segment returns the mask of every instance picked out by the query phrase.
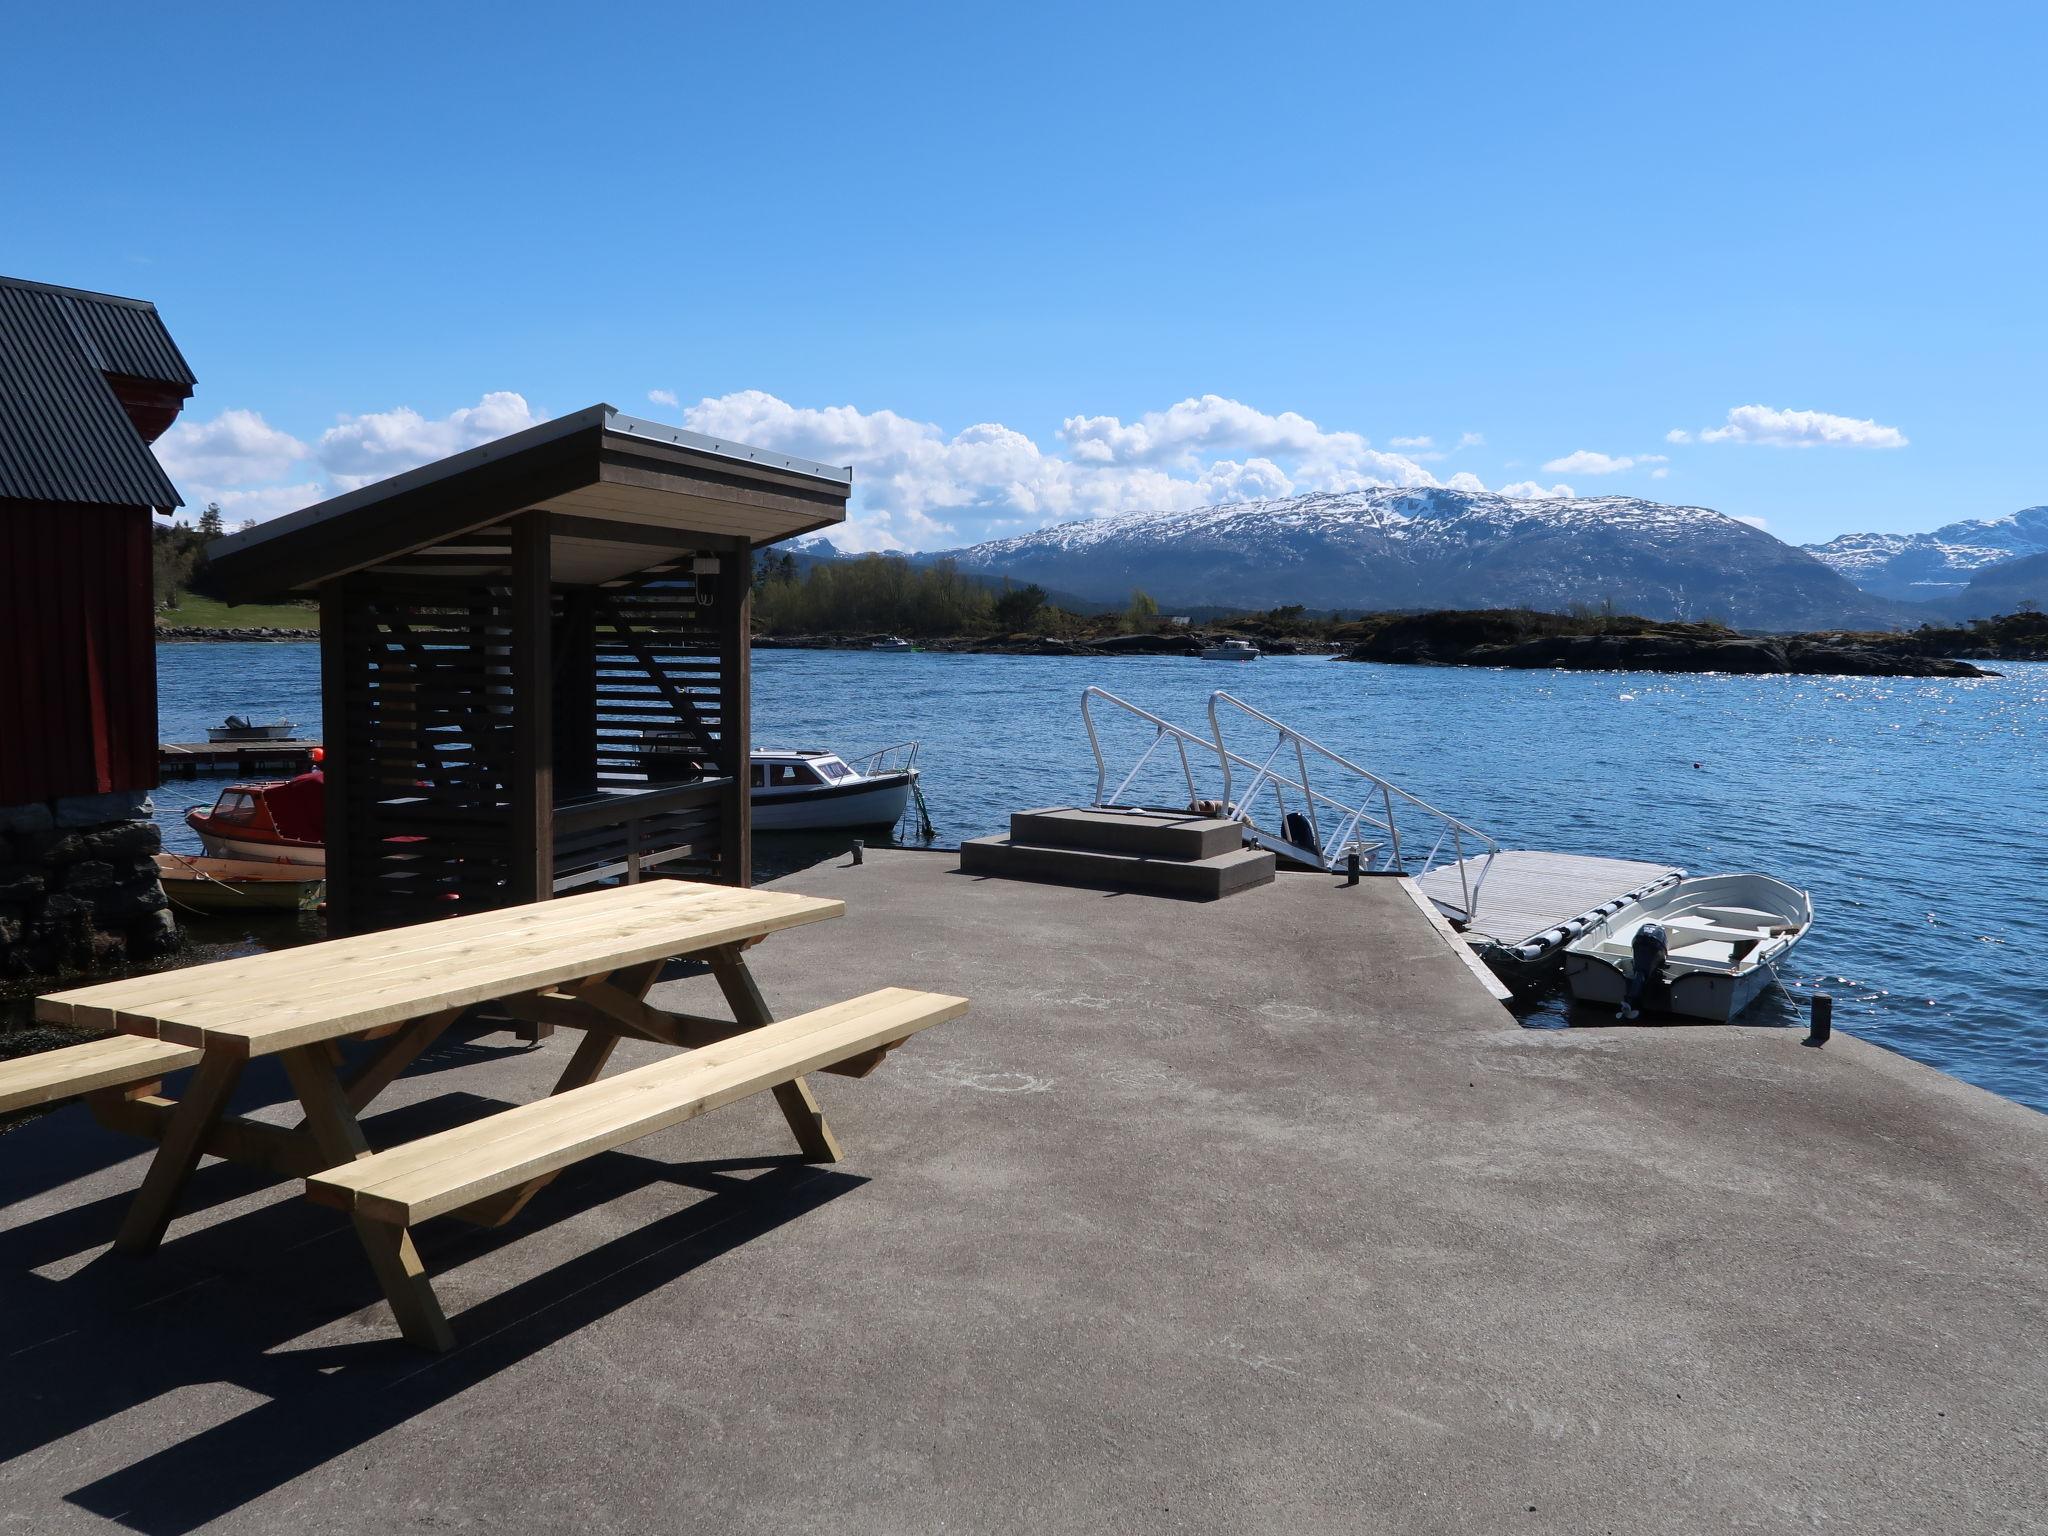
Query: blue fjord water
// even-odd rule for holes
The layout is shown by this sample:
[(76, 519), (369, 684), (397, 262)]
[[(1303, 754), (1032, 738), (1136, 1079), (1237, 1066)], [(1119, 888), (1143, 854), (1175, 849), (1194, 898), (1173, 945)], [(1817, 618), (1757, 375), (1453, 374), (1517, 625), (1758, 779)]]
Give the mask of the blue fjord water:
[[(1091, 682), (1188, 727), (1204, 727), (1207, 695), (1220, 686), (1493, 835), (1502, 845), (1652, 859), (1702, 872), (1759, 869), (1812, 890), (1818, 922), (1785, 976), (1789, 991), (1766, 998), (1745, 1022), (1801, 1023), (1812, 990), (1834, 995), (1837, 1026), (2036, 1108), (2048, 1109), (2048, 789), (2048, 665), (2004, 664), (2004, 678), (1983, 681), (1594, 674), (1388, 667), (1286, 657), (1233, 666), (1173, 658), (1074, 659), (763, 650), (754, 654), (756, 744), (826, 746), (845, 752), (918, 737), (928, 799), (941, 843), (1003, 830), (1012, 809), (1087, 800), (1096, 779), (1077, 704)], [(229, 711), (318, 724), (318, 660), (311, 644), (176, 644), (158, 648), (162, 738), (192, 741)], [(211, 800), (218, 781), (167, 785), (158, 798), (170, 846), (196, 846), (175, 815), (187, 801)], [(1561, 1027), (1571, 1014), (1556, 998), (1527, 1013), (1532, 1027)], [(1145, 739), (1126, 722), (1105, 743), (1127, 763)], [(1147, 782), (1163, 795), (1178, 790), (1178, 767)]]

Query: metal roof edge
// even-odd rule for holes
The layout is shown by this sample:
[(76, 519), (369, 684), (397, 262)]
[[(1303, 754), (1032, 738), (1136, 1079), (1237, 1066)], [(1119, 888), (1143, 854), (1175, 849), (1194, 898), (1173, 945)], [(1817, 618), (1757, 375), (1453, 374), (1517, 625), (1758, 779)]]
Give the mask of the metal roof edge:
[(51, 284), (29, 279), (0, 275), (0, 284), (27, 290), (110, 303), (151, 311), (157, 310), (155, 303), (149, 300), (64, 285)]
[(607, 423), (607, 430), (766, 467), (804, 475), (851, 487), (852, 467), (833, 466), (738, 442), (731, 439), (709, 436), (666, 424), (614, 412)]

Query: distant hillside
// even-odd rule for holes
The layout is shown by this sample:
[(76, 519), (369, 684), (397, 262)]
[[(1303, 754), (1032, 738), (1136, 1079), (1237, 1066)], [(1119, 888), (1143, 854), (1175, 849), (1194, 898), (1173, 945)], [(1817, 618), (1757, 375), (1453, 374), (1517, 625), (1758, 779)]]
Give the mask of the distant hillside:
[(1923, 534), (1848, 533), (1825, 543), (1806, 546), (1806, 550), (1867, 592), (1896, 600), (1934, 603), (1949, 612), (1947, 600), (1959, 597), (1978, 572), (2016, 558), (2048, 553), (2048, 506), (2034, 506), (2000, 518), (1957, 521)]
[(1981, 569), (1959, 593), (1937, 605), (1948, 616), (1969, 619), (2016, 613), (2028, 605), (2048, 612), (2048, 552), (2005, 561)]
[(1216, 608), (1260, 609), (1294, 603), (1325, 611), (1508, 607), (1556, 610), (1598, 603), (1659, 619), (1715, 619), (1753, 629), (1872, 628), (1904, 623), (1923, 615), (1870, 595), (1805, 552), (1707, 508), (1670, 506), (1628, 497), (1534, 500), (1444, 489), (1377, 488), (1171, 512), (1150, 512), (1072, 523), (946, 553), (965, 571), (1007, 576), (1103, 603), (1121, 602), (1134, 586), (1145, 589), (1169, 611)]

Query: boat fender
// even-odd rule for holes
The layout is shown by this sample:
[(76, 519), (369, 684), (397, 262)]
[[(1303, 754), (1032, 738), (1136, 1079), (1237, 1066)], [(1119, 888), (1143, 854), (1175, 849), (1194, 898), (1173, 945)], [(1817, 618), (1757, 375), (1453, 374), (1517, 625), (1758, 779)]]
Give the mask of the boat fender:
[(1544, 951), (1542, 945), (1537, 943), (1524, 943), (1515, 950), (1516, 955), (1523, 961), (1533, 961), (1539, 959)]
[(1624, 1019), (1632, 1019), (1638, 1015), (1651, 986), (1662, 981), (1662, 972), (1668, 951), (1668, 937), (1664, 925), (1646, 921), (1636, 930), (1631, 947), (1632, 970), (1628, 979), (1620, 1015)]
[(1299, 849), (1319, 851), (1313, 826), (1308, 817), (1300, 812), (1287, 812), (1282, 821), (1282, 835), (1284, 840)]

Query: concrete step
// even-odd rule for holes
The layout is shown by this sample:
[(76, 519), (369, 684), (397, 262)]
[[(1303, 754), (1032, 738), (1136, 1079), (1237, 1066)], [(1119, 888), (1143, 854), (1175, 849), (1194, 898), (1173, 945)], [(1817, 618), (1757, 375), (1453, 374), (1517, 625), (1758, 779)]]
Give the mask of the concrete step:
[(1242, 830), (1236, 822), (1171, 811), (1116, 811), (1063, 807), (1015, 812), (1010, 819), (1011, 841), (1037, 846), (1074, 848), (1184, 860), (1202, 860), (1237, 850), (1243, 846)]
[(986, 837), (962, 842), (960, 868), (966, 873), (1130, 891), (1144, 891), (1196, 900), (1213, 900), (1275, 880), (1275, 857), (1265, 850), (1242, 848), (1196, 860), (1165, 859), (1140, 855), (1021, 843), (1005, 837)]

